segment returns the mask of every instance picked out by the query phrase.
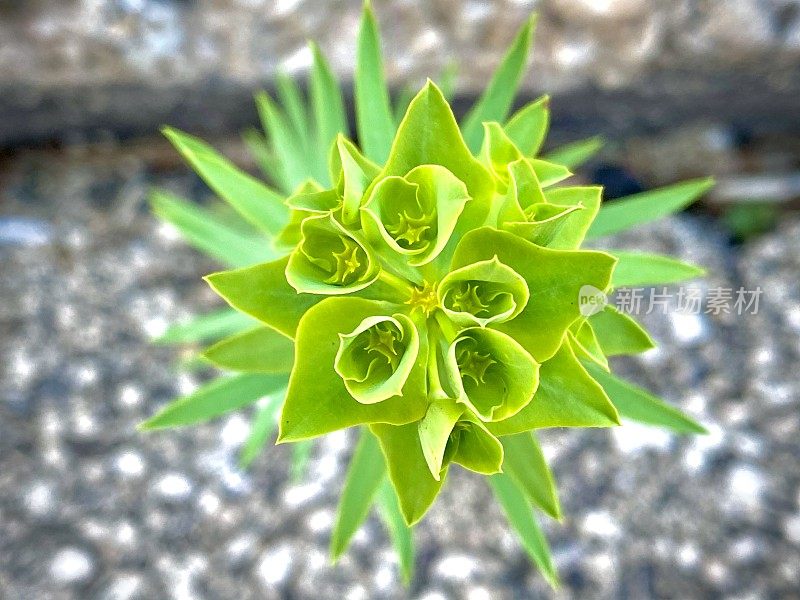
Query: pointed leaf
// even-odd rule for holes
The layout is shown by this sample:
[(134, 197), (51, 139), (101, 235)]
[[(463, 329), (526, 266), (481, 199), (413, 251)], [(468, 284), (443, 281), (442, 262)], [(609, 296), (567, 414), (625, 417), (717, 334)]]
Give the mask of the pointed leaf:
[(259, 320), (289, 337), (294, 337), (300, 319), (307, 310), (321, 300), (319, 296), (300, 294), (286, 282), (285, 271), (289, 260), (288, 256), (278, 260), (242, 269), (215, 273), (204, 277), (210, 286), (233, 307)]
[(426, 85), (413, 99), (399, 128), (381, 177), (393, 175), (403, 177), (416, 166), (435, 164), (446, 168), (465, 184), (470, 195), (475, 202), (488, 201), (494, 187), (491, 176), (487, 170), (471, 155), (462, 138), (452, 111), (438, 88), (429, 80)]
[(350, 463), (338, 507), (336, 520), (331, 537), (330, 548), (331, 557), (336, 560), (345, 552), (353, 536), (366, 519), (373, 502), (375, 495), (385, 478), (386, 471), (385, 460), (376, 437), (365, 427), (361, 432)]
[(223, 337), (253, 327), (258, 322), (246, 315), (228, 308), (203, 315), (197, 316), (186, 322), (176, 323), (172, 325), (161, 335), (152, 341), (159, 344), (180, 344), (201, 342)]
[(619, 417), (615, 408), (602, 388), (589, 374), (577, 359), (568, 344), (563, 344), (555, 356), (541, 365), (538, 388), (531, 402), (517, 414), (506, 420), (488, 424), (488, 429), (496, 435), (507, 435), (524, 432), (536, 428), (561, 427), (611, 427), (619, 424)]
[(341, 89), (329, 65), (316, 44), (312, 42), (311, 47), (313, 58), (313, 63), (310, 81), (310, 100), (313, 111), (316, 130), (316, 147), (313, 153), (319, 155), (315, 160), (319, 163), (322, 173), (318, 174), (318, 181), (324, 185), (329, 185), (337, 183), (330, 180), (327, 174), (327, 151), (338, 135), (348, 133), (348, 127)]
[(250, 431), (239, 456), (239, 466), (244, 469), (248, 467), (263, 449), (272, 433), (277, 427), (276, 415), (281, 405), (285, 392), (283, 390), (268, 397), (265, 402), (257, 411), (252, 420)]
[(267, 141), (262, 133), (254, 128), (249, 128), (242, 133), (242, 138), (248, 150), (264, 175), (283, 192), (287, 193), (291, 192), (290, 186), (286, 183), (278, 161), (271, 150)]
[(355, 106), (358, 136), (361, 145), (367, 157), (377, 163), (382, 164), (387, 160), (395, 132), (395, 128), (388, 91), (384, 76), (380, 45), (380, 37), (376, 20), (371, 7), (367, 3), (363, 10), (358, 39), (356, 71), (354, 85)]
[(628, 419), (655, 426), (663, 427), (682, 434), (708, 433), (705, 428), (679, 410), (641, 388), (607, 373), (597, 366), (590, 363), (585, 363), (586, 368), (592, 376), (604, 389), (618, 410), (620, 415)]
[(268, 327), (261, 327), (235, 335), (218, 342), (204, 351), (203, 356), (216, 365), (222, 368), (238, 371), (288, 374), (292, 367), (293, 361), (293, 343), (291, 339)]
[(604, 354), (609, 356), (640, 353), (656, 347), (655, 343), (643, 327), (628, 315), (619, 312), (615, 307), (608, 305), (601, 311), (591, 316), (588, 320), (593, 329)]
[(556, 487), (552, 473), (549, 468), (538, 442), (533, 434), (528, 432), (507, 436), (501, 439), (504, 450), (503, 472), (509, 475), (523, 492), (530, 502), (555, 519), (561, 519), (561, 510)]
[(548, 161), (563, 165), (569, 169), (573, 169), (580, 166), (600, 151), (604, 144), (604, 140), (599, 136), (586, 139), (563, 145), (545, 154), (543, 158)]
[(568, 340), (576, 356), (580, 360), (590, 360), (605, 370), (610, 371), (608, 361), (599, 344), (591, 325), (587, 322), (583, 321), (576, 327), (574, 326), (568, 334)]
[(417, 358), (417, 364), (411, 373), (401, 394), (371, 405), (360, 403), (349, 394), (341, 377), (334, 369), (335, 359), (340, 346), (340, 335), (352, 332), (365, 318), (389, 314), (393, 311), (384, 304), (353, 297), (333, 297), (325, 300), (308, 311), (303, 317), (297, 330), (295, 350), (295, 361), (281, 418), (279, 442), (294, 441), (313, 437), (355, 425), (377, 422), (401, 424), (419, 420), (427, 409), (427, 400), (423, 391), (427, 353), (421, 348)]
[(525, 156), (530, 157), (536, 156), (548, 132), (550, 117), (549, 103), (551, 99), (546, 95), (525, 105), (515, 113), (503, 127), (509, 137)]
[(578, 249), (584, 240), (591, 224), (595, 219), (600, 207), (602, 195), (602, 187), (598, 186), (559, 187), (546, 190), (544, 194), (548, 203), (563, 207), (572, 207), (581, 206), (582, 210), (571, 213), (565, 224), (561, 227), (547, 247), (558, 249)]
[(688, 181), (626, 197), (609, 203), (602, 206), (598, 215), (588, 233), (588, 238), (595, 238), (627, 230), (679, 211), (691, 204), (695, 201), (713, 186), (714, 180), (709, 178)]
[(339, 161), (342, 173), (342, 202), (343, 206), (342, 217), (346, 225), (351, 225), (359, 221), (359, 210), (367, 188), (380, 171), (379, 167), (364, 157), (353, 144), (340, 135), (337, 139), (337, 145)]
[(607, 288), (615, 260), (606, 254), (590, 251), (564, 251), (541, 248), (510, 233), (485, 227), (470, 232), (461, 240), (453, 259), (452, 269), (496, 257), (527, 280), (530, 298), (523, 311), (511, 321), (497, 324), (496, 328), (508, 334), (521, 344), (537, 362), (543, 362), (555, 354), (568, 327), (581, 316), (577, 300), (582, 286), (591, 285), (602, 290)]
[(164, 191), (154, 191), (149, 198), (154, 214), (161, 219), (175, 226), (185, 239), (192, 245), (229, 266), (244, 266), (274, 258), (274, 252), (270, 249), (268, 241), (262, 237), (242, 235), (239, 231), (216, 221), (213, 215), (196, 205)]
[(490, 121), (504, 122), (512, 103), (527, 63), (528, 56), (532, 41), (536, 19), (534, 15), (526, 23), (519, 32), (513, 42), (480, 98), (469, 112), (464, 119), (462, 130), (468, 146), (473, 153), (477, 153), (481, 145), (482, 131), (482, 123)]
[(530, 163), (533, 168), (540, 183), (543, 188), (556, 184), (572, 176), (571, 171), (565, 166), (539, 159), (530, 159)]
[(618, 262), (612, 277), (612, 287), (639, 286), (673, 283), (695, 278), (703, 275), (706, 271), (699, 267), (679, 260), (669, 256), (634, 252), (610, 251), (612, 255), (618, 258)]
[(524, 549), (548, 582), (553, 588), (557, 588), (559, 584), (557, 573), (553, 564), (548, 543), (537, 522), (523, 492), (508, 475), (502, 473), (490, 476), (489, 482), (508, 519), (509, 524), (517, 533)]
[(380, 515), (387, 529), (394, 548), (397, 554), (404, 583), (408, 585), (413, 577), (414, 565), (414, 553), (413, 530), (407, 526), (400, 508), (398, 499), (389, 481), (385, 478), (378, 491), (378, 503)]
[(281, 388), (286, 382), (286, 376), (281, 374), (243, 374), (230, 377), (220, 377), (201, 387), (191, 394), (173, 401), (139, 426), (143, 430), (151, 430), (182, 426), (203, 422), (251, 403)]
[(399, 501), (403, 517), (407, 525), (411, 526), (421, 519), (434, 501), (445, 479), (447, 466), (443, 470), (438, 481), (433, 478), (424, 458), (418, 434), (417, 422), (399, 426), (380, 424), (373, 424), (369, 427), (378, 438), (385, 457), (390, 480)]
[(163, 129), (164, 134), (214, 192), (227, 202), (247, 220), (261, 230), (276, 235), (287, 221), (287, 212), (280, 195), (250, 175), (242, 171), (204, 142), (199, 139), (172, 128), (167, 127)]
[(309, 116), (307, 113), (305, 100), (299, 87), (292, 77), (285, 73), (279, 72), (276, 79), (278, 97), (286, 116), (291, 125), (295, 135), (296, 143), (305, 150), (308, 150), (310, 143), (310, 135)]
[(464, 412), (464, 407), (459, 405), (449, 398), (444, 398), (431, 403), (424, 417), (418, 422), (419, 437), (424, 458), (433, 477), (438, 481), (443, 467), (447, 465), (444, 462), (445, 451), (454, 427)]
[(256, 95), (256, 103), (261, 120), (281, 169), (283, 182), (293, 189), (314, 175), (308, 164), (302, 139), (297, 135), (287, 117), (264, 91)]

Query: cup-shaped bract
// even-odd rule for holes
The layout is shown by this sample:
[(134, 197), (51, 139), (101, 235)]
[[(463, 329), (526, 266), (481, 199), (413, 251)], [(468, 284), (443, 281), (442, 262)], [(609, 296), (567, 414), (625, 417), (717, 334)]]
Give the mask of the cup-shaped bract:
[(498, 421), (514, 415), (529, 403), (538, 386), (539, 365), (524, 349), (521, 345), (508, 335), (492, 329), (474, 327), (463, 330), (450, 345), (447, 351), (444, 379), (452, 396), (472, 410), (483, 422)]
[(337, 221), (330, 213), (316, 216), (309, 216), (300, 224), (301, 240), (289, 259), (286, 270), (286, 280), (297, 292), (325, 295), (345, 294), (360, 290), (371, 284), (378, 277), (380, 266), (366, 245)]
[(445, 398), (432, 402), (418, 426), (421, 447), (427, 466), (435, 480), (439, 481), (444, 471), (452, 461), (480, 473), (491, 474), (500, 471), (503, 455), (502, 445), (486, 428), (480, 420), (467, 407), (451, 398)]
[(450, 319), (459, 325), (467, 327), (478, 325), (485, 328), (490, 323), (506, 321), (512, 319), (523, 310), (530, 296), (527, 284), (524, 278), (495, 257), (490, 260), (482, 261), (454, 270), (443, 278), (436, 290), (440, 306)]
[(403, 387), (406, 382), (418, 356), (420, 343), (417, 329), (409, 317), (400, 313), (389, 316), (374, 316), (365, 318), (352, 332), (340, 335), (340, 346), (335, 358), (334, 368), (343, 380), (348, 392), (359, 402), (366, 404), (374, 404), (395, 396), (401, 396)]
[(467, 411), (454, 426), (451, 432), (445, 449), (444, 458), (445, 463), (454, 462), (470, 470), (486, 475), (490, 475), (501, 471), (504, 453), (502, 444), (486, 427), (476, 416)]
[(393, 250), (404, 257), (410, 266), (420, 266), (428, 263), (436, 258), (448, 242), (466, 202), (470, 200), (465, 184), (446, 168), (439, 165), (422, 165), (412, 169), (404, 176), (387, 176), (380, 180), (373, 188), (362, 209), (362, 223), (371, 239), (381, 240)]

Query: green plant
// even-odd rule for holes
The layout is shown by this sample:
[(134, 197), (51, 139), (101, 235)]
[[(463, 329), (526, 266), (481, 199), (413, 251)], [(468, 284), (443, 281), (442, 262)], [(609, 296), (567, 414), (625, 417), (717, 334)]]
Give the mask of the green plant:
[(397, 549), (405, 579), (412, 577), (413, 547), (410, 527), (421, 519), (438, 494), (452, 463), (485, 475), (529, 555), (552, 585), (558, 580), (532, 506), (557, 519), (562, 515), (554, 484), (534, 432), (546, 427), (606, 427), (618, 425), (620, 416), (686, 433), (703, 432), (702, 427), (659, 399), (611, 374), (607, 356), (642, 352), (654, 346), (650, 337), (634, 320), (610, 307), (588, 317), (577, 303), (583, 286), (605, 292), (616, 286), (668, 282), (697, 275), (701, 270), (668, 257), (578, 249), (583, 241), (645, 223), (685, 207), (710, 187), (710, 180), (692, 181), (602, 205), (600, 187), (559, 185), (600, 146), (595, 138), (539, 156), (549, 123), (548, 97), (529, 103), (508, 117), (532, 40), (534, 19), (524, 25), (484, 93), (458, 127), (443, 91), (430, 80), (417, 95), (392, 107), (383, 76), (376, 21), (367, 5), (359, 34), (354, 96), (360, 149), (349, 139), (340, 88), (316, 46), (307, 102), (291, 78), (278, 79), (279, 106), (264, 92), (256, 97), (267, 138), (253, 130), (244, 137), (275, 189), (241, 171), (200, 140), (167, 127), (165, 134), (207, 184), (244, 219), (235, 225), (166, 192), (155, 192), (151, 201), (157, 215), (176, 226), (190, 242), (235, 269), (208, 275), (207, 282), (234, 308), (170, 329), (161, 341), (194, 342), (223, 338), (202, 353), (210, 363), (240, 374), (218, 378), (187, 397), (176, 400), (142, 425), (147, 430), (201, 422), (269, 396), (255, 413), (251, 435), (242, 452), (242, 464), (248, 464), (269, 438), (280, 411), (278, 442), (298, 443), (300, 460), (308, 454), (308, 439), (355, 425), (362, 431), (347, 474), (331, 544), (332, 555), (339, 557), (375, 502)]

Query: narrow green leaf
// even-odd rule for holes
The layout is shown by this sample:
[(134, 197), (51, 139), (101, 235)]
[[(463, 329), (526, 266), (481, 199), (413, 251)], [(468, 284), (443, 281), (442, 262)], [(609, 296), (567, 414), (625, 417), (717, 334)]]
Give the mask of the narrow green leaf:
[(292, 340), (273, 329), (268, 327), (260, 327), (246, 332), (237, 334), (218, 342), (203, 352), (204, 357), (219, 367), (237, 371), (271, 373), (284, 373), (288, 374), (292, 367), (294, 357)]
[(547, 541), (536, 520), (523, 492), (508, 475), (502, 473), (489, 476), (489, 483), (502, 507), (511, 526), (517, 533), (526, 552), (551, 586), (555, 589), (559, 586), (558, 578)]
[(409, 585), (413, 576), (415, 555), (413, 537), (413, 529), (407, 526), (402, 514), (397, 496), (388, 480), (384, 479), (378, 491), (378, 501), (379, 513), (387, 529), (394, 548), (399, 560), (402, 577), (405, 584)]
[(155, 415), (141, 424), (139, 428), (143, 430), (151, 430), (175, 427), (203, 422), (251, 403), (277, 390), (286, 385), (286, 374), (243, 374), (230, 377), (220, 377), (204, 385), (190, 395), (174, 400)]
[(265, 92), (260, 92), (256, 97), (256, 103), (261, 120), (281, 169), (285, 184), (293, 189), (314, 175), (309, 165), (302, 139), (298, 137), (286, 116), (277, 106)]
[(614, 251), (608, 252), (619, 259), (613, 274), (611, 283), (613, 287), (639, 286), (674, 283), (702, 276), (706, 271), (700, 267), (686, 263), (669, 256), (634, 252)]
[(149, 197), (154, 214), (161, 219), (175, 226), (187, 242), (229, 266), (243, 266), (271, 259), (275, 256), (267, 241), (263, 237), (247, 236), (243, 235), (238, 231), (217, 222), (212, 214), (196, 205), (164, 191), (154, 190)]
[(592, 376), (604, 389), (622, 416), (629, 419), (650, 425), (664, 427), (678, 433), (685, 434), (699, 433), (703, 434), (708, 433), (705, 428), (679, 410), (641, 388), (607, 373), (594, 364), (584, 363), (586, 368)]
[(366, 519), (376, 493), (381, 483), (385, 478), (386, 470), (385, 461), (377, 439), (367, 428), (362, 428), (347, 474), (339, 503), (336, 520), (331, 537), (330, 552), (333, 559), (338, 559), (346, 550), (353, 536)]
[(307, 152), (311, 146), (309, 116), (307, 110), (305, 100), (302, 93), (294, 79), (290, 76), (284, 73), (279, 73), (276, 78), (277, 90), (278, 98), (293, 129), (300, 146)]
[(275, 185), (278, 189), (287, 194), (291, 193), (292, 189), (286, 182), (278, 161), (273, 152), (272, 152), (266, 139), (262, 133), (254, 128), (249, 128), (242, 133), (242, 138), (248, 150), (253, 157), (259, 168), (269, 181)]
[(291, 473), (292, 481), (296, 483), (302, 481), (305, 476), (309, 461), (315, 444), (315, 440), (302, 440), (292, 444), (292, 458)]
[(545, 154), (543, 158), (548, 161), (563, 165), (570, 169), (578, 168), (601, 150), (604, 144), (603, 138), (599, 136), (595, 136), (587, 139), (574, 142), (561, 146)]
[(550, 115), (549, 105), (550, 97), (546, 95), (520, 108), (509, 120), (505, 125), (504, 129), (508, 136), (526, 157), (534, 157), (539, 151), (549, 129)]
[(259, 229), (274, 235), (278, 233), (288, 220), (288, 212), (280, 195), (250, 175), (239, 169), (202, 140), (166, 126), (163, 133), (213, 191), (228, 203), (247, 220)]
[(239, 455), (239, 466), (244, 469), (248, 467), (260, 453), (277, 425), (276, 416), (283, 400), (284, 390), (269, 396), (253, 417), (250, 431)]
[(316, 138), (315, 147), (310, 149), (313, 158), (319, 172), (317, 180), (325, 186), (337, 183), (331, 181), (327, 171), (327, 160), (328, 150), (339, 133), (348, 135), (348, 126), (341, 88), (328, 63), (316, 44), (312, 42), (311, 47), (313, 58), (313, 63), (310, 81), (310, 100), (313, 112)]
[(713, 186), (714, 182), (713, 178), (707, 178), (688, 181), (626, 197), (609, 203), (602, 206), (596, 219), (589, 230), (587, 237), (591, 239), (627, 230), (679, 211), (690, 205)]
[(628, 315), (619, 312), (615, 307), (609, 305), (597, 314), (590, 316), (588, 320), (594, 331), (603, 353), (608, 356), (640, 353), (656, 347), (655, 343), (643, 327)]
[(184, 344), (200, 342), (216, 339), (235, 333), (254, 326), (257, 322), (253, 318), (234, 310), (227, 308), (196, 317), (186, 322), (173, 324), (160, 336), (153, 341), (159, 344)]
[(384, 77), (380, 45), (380, 37), (376, 20), (371, 8), (368, 3), (364, 6), (358, 40), (354, 86), (355, 104), (358, 138), (366, 156), (378, 164), (382, 164), (387, 160), (395, 132), (395, 128), (388, 91)]
[(320, 301), (320, 297), (309, 294), (300, 295), (286, 282), (285, 271), (290, 257), (286, 256), (278, 260), (246, 268), (210, 274), (204, 278), (214, 290), (233, 307), (257, 319), (290, 337), (294, 337), (300, 319), (306, 310)]
[(536, 17), (532, 16), (521, 29), (504, 57), (502, 62), (493, 75), (482, 95), (463, 120), (462, 131), (470, 151), (475, 154), (480, 150), (483, 132), (481, 123), (491, 121), (504, 122), (510, 109), (526, 66), (536, 21)]
[(503, 472), (509, 475), (516, 483), (531, 503), (537, 506), (546, 513), (556, 519), (561, 519), (561, 509), (553, 476), (546, 462), (541, 449), (534, 435), (528, 432), (500, 438), (504, 451)]

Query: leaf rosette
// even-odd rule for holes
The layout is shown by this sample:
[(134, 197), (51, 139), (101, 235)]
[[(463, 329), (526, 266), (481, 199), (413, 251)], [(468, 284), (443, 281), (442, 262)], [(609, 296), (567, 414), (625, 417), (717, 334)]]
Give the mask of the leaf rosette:
[(419, 336), (413, 321), (404, 314), (397, 313), (390, 316), (374, 316), (365, 318), (354, 331), (347, 334), (340, 334), (340, 346), (335, 358), (334, 368), (342, 378), (348, 391), (355, 400), (364, 404), (374, 404), (395, 396), (402, 395), (402, 390), (415, 363), (419, 350)]

